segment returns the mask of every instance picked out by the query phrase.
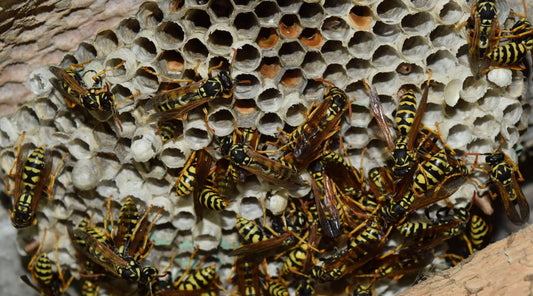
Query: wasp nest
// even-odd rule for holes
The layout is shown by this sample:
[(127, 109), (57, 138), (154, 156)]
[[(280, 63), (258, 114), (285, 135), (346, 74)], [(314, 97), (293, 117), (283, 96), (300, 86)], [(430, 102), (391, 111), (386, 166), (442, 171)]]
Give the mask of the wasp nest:
[[(172, 249), (185, 259), (195, 244), (203, 251), (217, 253), (223, 279), (234, 259), (227, 253), (238, 240), (235, 228), (235, 213), (253, 219), (263, 216), (259, 199), (264, 200), (268, 210), (280, 214), (287, 204), (287, 196), (254, 179), (239, 186), (237, 195), (223, 212), (204, 211), (204, 218), (197, 224), (192, 198), (175, 196), (172, 186), (192, 151), (208, 146), (219, 147), (215, 139), (233, 133), (235, 120), (238, 127), (256, 127), (263, 136), (277, 137), (280, 129), (295, 127), (305, 120), (304, 112), (312, 103), (321, 101), (326, 87), (317, 78), (331, 81), (352, 99), (351, 114), (342, 121), (340, 131), (353, 165), (361, 164), (365, 172), (386, 162), (390, 154), (369, 108), (369, 97), (362, 80), (376, 88), (386, 114), (390, 119), (398, 104), (398, 93), (407, 88), (414, 89), (418, 99), (431, 69), (432, 75), (423, 123), (434, 130), (437, 123), (444, 140), (458, 152), (493, 152), (504, 139), (506, 154), (516, 161), (514, 149), (527, 126), (530, 108), (521, 96), (525, 89), (522, 72), (498, 68), (479, 80), (471, 72), (468, 56), (469, 47), (465, 31), (453, 29), (469, 17), (471, 8), (465, 1), (453, 0), (425, 1), (380, 0), (372, 1), (250, 1), (244, 0), (187, 2), (174, 1), (144, 2), (135, 16), (124, 19), (116, 28), (102, 31), (92, 40), (82, 42), (76, 51), (65, 56), (59, 68), (91, 60), (83, 69), (85, 82), (91, 86), (94, 73), (120, 65), (117, 69), (106, 73), (104, 79), (119, 101), (140, 92), (117, 108), (122, 132), (109, 115), (98, 118), (79, 108), (68, 109), (63, 97), (49, 81), (55, 76), (47, 69), (37, 69), (30, 76), (30, 87), (36, 98), (0, 121), (0, 166), (5, 175), (10, 169), (22, 131), (26, 131), (25, 143), (43, 144), (52, 149), (55, 164), (64, 153), (70, 153), (56, 181), (53, 201), (40, 201), (37, 226), (20, 232), (19, 243), (23, 245), (41, 236), (43, 227), (59, 232), (60, 263), (72, 266), (74, 253), (64, 225), (70, 221), (77, 223), (90, 212), (94, 221), (102, 221), (105, 214), (104, 200), (113, 195), (114, 211), (129, 195), (145, 208), (151, 205), (165, 207), (153, 231), (156, 248), (148, 258), (155, 265), (164, 266), (170, 257), (168, 250)], [(147, 103), (165, 80), (151, 72), (178, 78), (193, 79), (199, 60), (198, 75), (207, 78), (209, 69), (222, 63), (220, 70), (227, 70), (237, 82), (232, 100), (215, 100), (209, 103), (206, 116), (200, 109), (190, 112), (177, 128), (181, 136), (164, 143), (155, 132), (158, 127), (151, 120)], [(470, 183), (457, 193), (454, 201), (466, 205), (476, 187)], [(361, 162), (362, 149), (367, 149)]]

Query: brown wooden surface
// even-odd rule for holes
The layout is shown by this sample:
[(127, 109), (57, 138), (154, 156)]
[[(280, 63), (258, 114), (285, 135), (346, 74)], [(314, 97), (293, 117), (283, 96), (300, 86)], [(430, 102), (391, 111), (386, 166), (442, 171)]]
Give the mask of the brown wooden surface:
[(467, 259), (457, 266), (442, 272), (400, 294), (405, 296), (430, 295), (511, 295), (515, 296), (528, 295), (533, 295), (533, 224), (507, 238), (491, 245)]

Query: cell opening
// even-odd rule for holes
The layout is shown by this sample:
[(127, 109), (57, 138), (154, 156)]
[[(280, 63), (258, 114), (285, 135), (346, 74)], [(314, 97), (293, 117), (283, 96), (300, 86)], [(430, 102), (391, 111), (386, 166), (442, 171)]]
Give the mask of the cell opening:
[(295, 15), (294, 14), (290, 14), (282, 17), (279, 25), (280, 33), (286, 36), (287, 37), (292, 38), (296, 37), (301, 33), (302, 29), (299, 18)]
[(209, 52), (203, 42), (196, 38), (190, 40), (184, 45), (183, 50), (184, 53), (186, 58), (192, 63), (196, 63), (197, 59), (204, 60), (207, 58)]

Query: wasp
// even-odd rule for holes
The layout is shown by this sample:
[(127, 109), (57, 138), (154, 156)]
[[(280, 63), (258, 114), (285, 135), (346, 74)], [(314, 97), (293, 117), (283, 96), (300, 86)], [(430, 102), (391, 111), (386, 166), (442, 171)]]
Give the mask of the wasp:
[[(117, 223), (118, 225), (116, 233), (113, 236), (113, 246), (118, 249), (118, 253), (124, 256), (131, 257), (141, 262), (149, 253), (153, 246), (153, 242), (147, 239), (155, 221), (159, 215), (163, 210), (163, 208), (159, 208), (157, 212), (150, 222), (148, 216), (153, 207), (154, 206), (150, 206), (141, 214), (140, 214), (136, 204), (131, 197), (127, 197), (126, 200), (121, 207)], [(111, 225), (112, 233), (114, 233), (114, 227), (111, 215), (110, 200), (107, 202), (108, 208), (108, 212), (111, 219)]]
[(229, 99), (233, 95), (234, 85), (233, 81), (229, 73), (225, 71), (221, 71), (217, 76), (211, 78), (211, 72), (216, 69), (222, 67), (222, 63), (209, 69), (208, 74), (209, 78), (194, 82), (182, 79), (173, 79), (160, 74), (156, 73), (145, 67), (143, 69), (147, 72), (154, 75), (162, 77), (173, 82), (189, 82), (187, 85), (173, 89), (160, 91), (153, 97), (154, 107), (157, 113), (156, 116), (165, 120), (176, 119), (182, 120), (186, 118), (187, 113), (216, 98), (220, 98)]
[(332, 238), (337, 237), (341, 232), (341, 220), (339, 211), (337, 205), (337, 196), (334, 185), (331, 180), (325, 172), (324, 165), (320, 159), (311, 163), (308, 169), (312, 177), (312, 181), (311, 184), (313, 189), (313, 193), (315, 197), (315, 203), (317, 206), (319, 220), (324, 234)]
[(245, 218), (239, 215), (236, 215), (237, 222), (236, 223), (236, 227), (239, 234), (243, 241), (250, 244), (256, 243), (270, 238), (270, 236), (265, 232), (263, 228), (258, 225), (253, 221)]
[[(38, 204), (41, 197), (44, 192), (49, 200), (53, 198), (53, 188), (57, 174), (64, 160), (69, 154), (65, 153), (59, 162), (54, 172), (51, 172), (52, 166), (52, 158), (51, 151), (42, 145), (29, 152), (31, 148), (29, 144), (21, 145), (25, 136), (25, 132), (23, 132), (17, 150), (15, 158), (8, 175), (11, 178), (15, 179), (15, 186), (12, 192), (9, 187), (9, 181), (6, 175), (6, 192), (14, 196), (13, 210), (10, 210), (10, 214), (12, 225), (17, 228), (24, 228), (36, 223), (35, 217)], [(15, 167), (15, 173), (12, 172)]]
[(201, 205), (208, 209), (219, 211), (223, 210), (228, 206), (228, 202), (221, 196), (217, 188), (210, 185), (205, 185), (201, 190), (198, 197), (199, 201)]
[[(69, 226), (68, 230), (72, 240), (78, 250), (92, 261), (102, 267), (108, 272), (114, 276), (129, 281), (138, 283), (143, 286), (151, 283), (158, 273), (157, 269), (153, 267), (145, 267), (143, 268), (139, 262), (126, 254), (119, 254), (110, 246), (97, 240), (92, 236), (86, 232), (80, 229), (73, 229)], [(80, 240), (84, 241), (86, 245), (80, 245), (75, 243)]]
[(394, 186), (392, 176), (390, 170), (386, 167), (376, 167), (368, 170), (368, 176), (369, 184), (370, 188), (373, 193), (373, 196), (381, 196), (389, 194), (393, 192)]
[(284, 156), (284, 160), (294, 164), (297, 168), (302, 169), (306, 168), (310, 163), (321, 155), (322, 151), (322, 144), (340, 129), (339, 125), (342, 115), (349, 107), (349, 100), (345, 92), (331, 83), (321, 79), (319, 80), (330, 84), (324, 95), (324, 101), (316, 107), (314, 105), (310, 107), (307, 115), (307, 119), (288, 135), (286, 144), (278, 149), (291, 151)]
[[(529, 219), (530, 212), (528, 203), (518, 183), (524, 180), (517, 166), (501, 149), (486, 156), (485, 161), (490, 167), (490, 172), (487, 172), (499, 195), (509, 220), (513, 223), (519, 225), (526, 223)], [(519, 213), (518, 213), (514, 205), (518, 205)]]
[(359, 232), (357, 236), (353, 237), (349, 242), (342, 254), (337, 255), (332, 258), (326, 259), (326, 263), (321, 266), (315, 266), (316, 272), (314, 277), (319, 280), (325, 279), (319, 275), (326, 276), (326, 280), (335, 280), (348, 274), (361, 267), (374, 258), (381, 250), (387, 237), (390, 232), (391, 228), (385, 229), (383, 224), (378, 217), (373, 216), (359, 225), (353, 232)]
[(228, 156), (232, 163), (274, 184), (282, 186), (290, 190), (294, 190), (304, 184), (299, 175), (299, 171), (291, 164), (283, 160), (277, 161), (271, 159), (259, 153), (247, 144), (234, 144), (232, 145), (227, 142), (222, 145), (221, 150), (222, 154)]
[(159, 121), (158, 129), (156, 132), (156, 134), (160, 135), (162, 142), (165, 143), (171, 139), (175, 141), (179, 136), (183, 128), (181, 121), (176, 120), (174, 119), (170, 119), (172, 120), (168, 120), (160, 122)]
[[(437, 220), (435, 223), (418, 222), (405, 222), (397, 226), (396, 229), (405, 237), (410, 240), (406, 245), (414, 244), (422, 249), (430, 249), (447, 239), (457, 236), (463, 233), (470, 217), (469, 213), (466, 208), (455, 208), (453, 214), (449, 214), (450, 208), (444, 207), (439, 210)], [(444, 209), (444, 215), (440, 214)]]
[(352, 166), (348, 156), (348, 162), (339, 154), (330, 150), (325, 150), (319, 159), (322, 161), (326, 173), (340, 189), (345, 195), (352, 197), (360, 196), (363, 188), (364, 181), (361, 173)]
[(198, 251), (198, 247), (196, 247), (193, 252), (189, 261), (187, 268), (181, 277), (179, 277), (176, 281), (172, 282), (172, 277), (170, 272), (167, 272), (168, 280), (164, 281), (158, 280), (154, 288), (154, 284), (151, 289), (155, 289), (157, 295), (217, 295), (216, 291), (210, 288), (212, 284), (216, 285), (214, 281), (217, 277), (215, 264), (197, 270), (193, 273), (190, 273), (191, 263), (192, 259)]
[(259, 270), (257, 261), (248, 259), (243, 257), (237, 257), (235, 264), (237, 281), (238, 290), (240, 295), (247, 296), (251, 296), (262, 295), (262, 291), (261, 286), (259, 275)]
[(42, 295), (53, 296), (63, 295), (66, 290), (70, 285), (73, 279), (73, 275), (69, 280), (65, 279), (64, 271), (63, 273), (58, 262), (58, 247), (57, 243), (59, 238), (56, 237), (55, 249), (56, 259), (55, 265), (56, 265), (57, 272), (52, 271), (52, 263), (45, 252), (41, 252), (45, 239), (47, 230), (44, 229), (42, 240), (36, 252), (32, 257), (27, 267), (31, 274), (34, 282), (38, 285), (36, 286), (29, 280), (27, 276), (20, 276), (23, 281)]
[(393, 254), (377, 260), (376, 265), (379, 266), (375, 271), (374, 278), (380, 278), (389, 277), (398, 280), (405, 275), (419, 270), (430, 264), (434, 257), (430, 250), (411, 250), (409, 249), (397, 254)]
[(315, 293), (314, 282), (309, 278), (305, 278), (307, 279), (300, 280), (297, 285), (296, 290), (297, 295), (306, 296), (310, 296), (315, 295)]
[[(80, 64), (72, 64), (69, 68), (63, 69), (53, 66), (48, 69), (56, 76), (57, 80), (53, 79), (50, 82), (61, 92), (65, 99), (69, 108), (73, 108), (77, 104), (90, 111), (111, 112), (121, 131), (123, 130), (116, 109), (121, 103), (139, 94), (137, 93), (133, 94), (115, 105), (115, 95), (109, 89), (109, 85), (106, 81), (105, 86), (89, 88), (84, 83), (82, 78), (76, 68), (80, 68), (93, 60), (88, 61)], [(92, 77), (96, 85), (102, 81), (98, 78), (107, 72), (117, 69), (123, 65), (126, 61), (123, 61), (113, 68), (103, 70)]]
[(432, 74), (430, 69), (428, 80), (420, 101), (417, 107), (415, 94), (413, 90), (407, 90), (400, 98), (398, 108), (395, 119), (398, 136), (395, 142), (392, 139), (388, 125), (388, 120), (383, 111), (377, 92), (374, 88), (369, 88), (365, 81), (364, 83), (370, 95), (370, 99), (369, 103), (372, 111), (385, 137), (389, 149), (392, 153), (392, 157), (394, 162), (392, 169), (393, 174), (397, 177), (405, 175), (413, 165), (416, 157), (414, 152), (415, 144), (419, 134), (419, 130), (424, 112), (426, 107), (430, 81)]
[(288, 253), (287, 258), (283, 263), (282, 272), (285, 274), (294, 273), (308, 278), (309, 269), (312, 267), (312, 262), (313, 250), (320, 244), (321, 237), (318, 233), (318, 228), (316, 223), (313, 223), (309, 230), (309, 242), (301, 241)]
[[(486, 58), (499, 65), (490, 67), (484, 70), (481, 75), (482, 76), (492, 69), (499, 68), (507, 68), (517, 70), (523, 70), (525, 67), (522, 62), (526, 56), (528, 51), (533, 52), (533, 27), (524, 15), (513, 25), (510, 31), (513, 35), (504, 35), (494, 38), (498, 40), (504, 38), (513, 39), (506, 44), (494, 47), (493, 49), (486, 54)], [(525, 2), (523, 2), (524, 6), (526, 10)], [(512, 11), (513, 14), (520, 15)]]

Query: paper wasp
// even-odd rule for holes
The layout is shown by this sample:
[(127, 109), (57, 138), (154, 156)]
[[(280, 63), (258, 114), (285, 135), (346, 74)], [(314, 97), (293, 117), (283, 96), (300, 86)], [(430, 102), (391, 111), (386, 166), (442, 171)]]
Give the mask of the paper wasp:
[(291, 164), (282, 160), (278, 161), (273, 160), (259, 153), (247, 144), (235, 144), (231, 145), (230, 141), (225, 141), (222, 146), (221, 149), (222, 154), (229, 157), (232, 163), (246, 170), (251, 173), (256, 175), (272, 183), (286, 188), (290, 190), (294, 190), (305, 183), (300, 179), (298, 170)]
[(32, 257), (26, 268), (31, 272), (34, 283), (38, 284), (35, 286), (26, 275), (20, 277), (23, 281), (42, 295), (51, 296), (56, 296), (63, 295), (66, 290), (70, 285), (73, 279), (72, 275), (70, 279), (66, 280), (64, 273), (61, 269), (58, 260), (58, 247), (57, 243), (60, 238), (56, 237), (55, 247), (56, 261), (55, 263), (57, 272), (52, 271), (52, 263), (45, 252), (40, 253), (44, 244), (47, 231), (48, 230), (44, 228), (42, 240), (36, 252)]
[(419, 270), (430, 264), (434, 257), (430, 250), (415, 250), (407, 249), (397, 254), (392, 254), (388, 255), (383, 258), (379, 258), (372, 263), (378, 266), (373, 275), (367, 275), (375, 278), (381, 278), (388, 277), (397, 280), (401, 278), (405, 275)]
[(363, 81), (369, 93), (370, 97), (369, 105), (385, 137), (388, 147), (391, 152), (394, 163), (392, 170), (393, 174), (398, 177), (405, 175), (413, 165), (416, 158), (414, 149), (416, 141), (419, 135), (419, 131), (423, 115), (426, 107), (430, 81), (432, 73), (430, 69), (428, 80), (417, 109), (416, 98), (413, 90), (408, 90), (401, 96), (395, 118), (398, 137), (394, 143), (388, 127), (388, 120), (383, 111), (377, 92), (374, 88), (369, 88), (367, 84)]
[(157, 129), (156, 134), (159, 134), (161, 138), (163, 143), (164, 143), (172, 139), (173, 140), (175, 141), (183, 130), (182, 122), (175, 119), (170, 119), (172, 120), (167, 120), (159, 122), (158, 131)]
[(73, 242), (79, 240), (83, 240), (86, 244), (85, 246), (75, 245), (78, 250), (92, 261), (105, 269), (109, 273), (118, 278), (133, 282), (137, 282), (141, 285), (149, 285), (157, 275), (158, 273), (157, 269), (153, 267), (145, 267), (143, 268), (139, 262), (126, 254), (118, 254), (112, 247), (100, 242), (86, 232), (80, 229), (75, 229), (69, 228), (69, 234)]
[[(528, 51), (533, 52), (533, 27), (526, 17), (511, 11), (511, 13), (521, 17), (513, 26), (510, 31), (513, 35), (502, 35), (494, 38), (498, 41), (503, 38), (511, 39), (507, 44), (498, 46), (498, 44), (490, 51), (485, 55), (488, 59), (497, 64), (497, 66), (489, 67), (482, 72), (481, 76), (482, 76), (489, 71), (496, 68), (506, 68), (516, 70), (523, 70), (525, 67), (522, 62), (526, 56)], [(524, 0), (523, 3), (526, 16), (527, 12)]]
[(311, 163), (308, 168), (312, 178), (311, 183), (316, 205), (317, 207), (320, 224), (324, 233), (331, 238), (337, 237), (341, 232), (341, 221), (339, 211), (337, 205), (337, 197), (336, 190), (333, 183), (326, 173), (324, 166), (321, 160), (319, 159)]
[(150, 74), (158, 76), (173, 82), (189, 82), (184, 86), (168, 90), (160, 90), (153, 98), (153, 107), (157, 113), (155, 116), (164, 120), (176, 119), (181, 120), (185, 119), (187, 113), (214, 99), (219, 97), (227, 99), (232, 97), (234, 86), (233, 81), (229, 73), (225, 71), (221, 71), (217, 76), (211, 77), (211, 72), (216, 69), (222, 67), (222, 63), (209, 69), (208, 74), (209, 78), (200, 80), (195, 82), (185, 79), (173, 79), (157, 73), (145, 67), (143, 69)]
[[(40, 198), (45, 194), (48, 199), (53, 199), (53, 188), (57, 174), (64, 160), (69, 154), (65, 153), (59, 162), (54, 172), (51, 172), (52, 166), (52, 151), (48, 149), (43, 145), (36, 148), (30, 153), (30, 144), (22, 145), (25, 135), (23, 131), (14, 161), (6, 178), (6, 193), (14, 196), (13, 208), (10, 212), (11, 221), (13, 226), (17, 228), (24, 228), (36, 223), (35, 217)], [(14, 190), (10, 190), (8, 177), (15, 179), (15, 185)], [(15, 167), (15, 173), (12, 172)]]
[[(528, 203), (521, 188), (518, 183), (524, 180), (516, 164), (499, 148), (497, 151), (489, 154), (485, 157), (485, 161), (490, 167), (490, 172), (483, 168), (483, 171), (489, 175), (491, 181), (496, 188), (496, 192), (493, 196), (499, 196), (509, 219), (512, 223), (519, 225), (526, 223), (529, 219), (530, 212)], [(476, 155), (476, 159), (475, 163), (477, 163), (477, 157), (482, 154), (478, 153), (468, 153), (466, 154)], [(519, 213), (515, 206), (515, 205), (518, 205)]]
[[(150, 222), (148, 216), (153, 207), (151, 205), (141, 214), (140, 214), (136, 204), (131, 197), (127, 197), (125, 202), (121, 207), (117, 223), (118, 224), (116, 234), (115, 231), (115, 227), (113, 222), (110, 204), (110, 198), (107, 203), (108, 209), (107, 214), (111, 227), (111, 232), (113, 243), (113, 247), (117, 249), (117, 253), (125, 257), (130, 257), (140, 262), (149, 254), (153, 246), (153, 241), (148, 240), (149, 234), (158, 216), (163, 210), (163, 208), (159, 208), (157, 212)], [(107, 230), (107, 225), (108, 221), (104, 221), (104, 225)]]
[(256, 260), (239, 256), (236, 260), (235, 265), (238, 290), (240, 295), (247, 296), (253, 296), (262, 295), (262, 289), (259, 274), (259, 264)]
[[(116, 108), (123, 102), (137, 95), (138, 92), (126, 98), (115, 105), (115, 95), (109, 89), (109, 85), (105, 81), (105, 86), (88, 88), (85, 84), (82, 78), (76, 68), (81, 68), (93, 60), (90, 60), (83, 63), (70, 65), (69, 68), (63, 69), (52, 66), (48, 69), (56, 76), (57, 80), (53, 79), (50, 80), (54, 87), (61, 92), (65, 99), (68, 107), (72, 108), (77, 104), (90, 111), (111, 112), (122, 132), (122, 126), (120, 122)], [(99, 77), (110, 71), (117, 69), (123, 65), (125, 61), (111, 68), (103, 70), (96, 74), (92, 77), (96, 85), (102, 83)]]
[(287, 136), (286, 144), (278, 149), (289, 151), (283, 159), (293, 164), (299, 169), (304, 169), (314, 160), (322, 154), (322, 144), (339, 130), (339, 123), (343, 114), (349, 107), (349, 100), (345, 92), (331, 83), (321, 79), (317, 80), (330, 84), (324, 95), (324, 101), (317, 106), (313, 105), (309, 109), (306, 120)]

